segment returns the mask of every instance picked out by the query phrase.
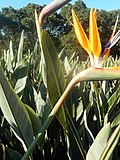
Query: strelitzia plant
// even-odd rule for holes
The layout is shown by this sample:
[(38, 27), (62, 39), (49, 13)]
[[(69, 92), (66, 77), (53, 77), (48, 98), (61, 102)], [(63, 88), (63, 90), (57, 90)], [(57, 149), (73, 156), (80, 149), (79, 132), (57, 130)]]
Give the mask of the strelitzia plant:
[[(33, 142), (30, 146), (25, 154), (22, 159), (22, 160), (26, 160), (33, 150), (38, 142), (41, 138), (43, 133), (47, 129), (50, 124), (63, 103), (66, 97), (70, 91), (73, 86), (77, 83), (82, 81), (103, 80), (105, 80), (120, 79), (120, 66), (114, 67), (104, 68), (100, 67), (100, 63), (109, 55), (110, 49), (119, 39), (120, 37), (120, 31), (118, 31), (115, 35), (115, 32), (117, 21), (112, 35), (108, 43), (104, 46), (104, 50), (101, 54), (102, 48), (100, 38), (97, 25), (96, 16), (96, 10), (91, 10), (90, 13), (90, 18), (89, 23), (90, 21), (89, 30), (89, 40), (87, 37), (74, 11), (72, 9), (73, 22), (73, 26), (75, 30), (76, 35), (82, 47), (88, 52), (90, 59), (91, 63), (91, 67), (87, 69), (82, 71), (73, 77), (73, 78), (70, 82), (57, 102), (43, 125), (40, 129), (38, 134), (35, 138)], [(35, 11), (35, 16), (37, 28), (38, 35), (40, 43), (41, 50), (43, 54), (43, 56), (45, 52), (49, 52), (48, 48), (50, 48), (46, 45), (43, 44), (47, 42), (47, 38), (49, 38), (48, 34), (42, 29), (42, 24), (43, 26), (44, 19), (52, 13), (56, 11), (56, 10), (69, 2), (69, 0), (65, 0), (57, 1), (59, 0), (54, 0), (54, 1), (43, 9), (40, 14), (39, 19), (37, 14)], [(81, 154), (83, 158), (84, 159), (85, 159), (85, 155), (84, 151), (81, 145)]]

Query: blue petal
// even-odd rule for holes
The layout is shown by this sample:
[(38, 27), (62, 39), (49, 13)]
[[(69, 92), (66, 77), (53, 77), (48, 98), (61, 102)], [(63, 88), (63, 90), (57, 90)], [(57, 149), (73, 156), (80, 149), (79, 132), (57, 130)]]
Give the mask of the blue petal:
[(115, 45), (118, 41), (120, 38), (120, 30), (119, 30), (112, 39), (110, 39), (108, 43), (104, 46), (104, 49), (109, 49)]
[(112, 39), (111, 38), (105, 46), (104, 45), (103, 52), (100, 56), (100, 60), (102, 60), (102, 59), (106, 53), (107, 50), (111, 48), (117, 43), (120, 38), (120, 30), (119, 30)]

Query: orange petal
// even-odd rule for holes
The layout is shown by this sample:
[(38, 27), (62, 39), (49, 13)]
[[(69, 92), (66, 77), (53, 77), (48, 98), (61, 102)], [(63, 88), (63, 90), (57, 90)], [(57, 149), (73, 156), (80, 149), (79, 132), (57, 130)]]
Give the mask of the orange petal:
[(83, 28), (78, 19), (74, 11), (75, 10), (72, 10), (73, 24), (75, 31), (75, 33), (80, 44), (88, 53), (89, 55), (91, 52), (89, 41), (85, 33)]
[(89, 25), (89, 40), (91, 48), (91, 49), (93, 52), (95, 58), (96, 59), (94, 60), (99, 59), (101, 52), (102, 48), (101, 50), (102, 46), (101, 48), (101, 43), (99, 34), (96, 20), (96, 10), (93, 11), (92, 8), (90, 12)]
[(110, 51), (110, 49), (106, 49), (106, 50), (102, 59), (102, 60), (106, 60), (108, 58)]

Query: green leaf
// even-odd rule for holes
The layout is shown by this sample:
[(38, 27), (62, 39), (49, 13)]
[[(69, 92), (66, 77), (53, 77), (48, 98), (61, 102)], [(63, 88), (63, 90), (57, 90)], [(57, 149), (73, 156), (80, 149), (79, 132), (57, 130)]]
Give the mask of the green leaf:
[(120, 125), (120, 114), (118, 114), (112, 122), (111, 125), (111, 127), (114, 127), (118, 125), (119, 123)]
[(79, 119), (83, 113), (83, 104), (81, 100), (80, 101), (77, 107), (76, 108), (76, 121), (79, 120)]
[[(86, 113), (86, 110), (84, 111), (84, 115), (83, 118), (84, 118), (84, 125), (87, 131), (88, 131), (89, 136), (88, 136), (88, 141), (89, 139), (92, 139), (92, 141), (94, 141), (94, 137), (88, 126), (88, 124), (87, 124), (87, 113)], [(90, 137), (90, 138), (89, 137)]]
[(25, 150), (27, 149), (33, 140), (33, 135), (34, 137), (33, 130), (30, 118), (28, 113), (24, 105), (20, 100), (11, 86), (2, 72), (1, 68), (0, 71), (0, 106), (3, 113), (5, 117), (9, 123), (16, 135), (22, 143)]
[(14, 85), (14, 89), (17, 94), (23, 91), (25, 87), (28, 74), (28, 66), (26, 65), (22, 65), (20, 66), (16, 69), (12, 75), (12, 77), (11, 77), (14, 84), (12, 85)]
[[(13, 72), (13, 68), (14, 56), (12, 46), (12, 41), (10, 41), (9, 49), (6, 54), (6, 66), (8, 71), (12, 73)], [(5, 58), (5, 55), (4, 56)]]
[[(44, 30), (43, 30), (41, 34), (41, 47), (43, 52), (46, 65), (46, 69), (47, 83), (47, 87), (49, 95), (51, 106), (53, 107), (58, 100), (61, 96), (64, 90), (65, 84), (64, 72), (63, 71), (62, 66), (58, 57), (58, 55), (56, 51), (55, 47), (48, 33)], [(59, 110), (57, 114), (57, 118), (64, 128), (66, 128), (66, 121), (65, 112), (63, 106), (62, 106), (60, 110)]]
[(104, 117), (104, 127), (108, 122), (108, 112)]
[(7, 156), (6, 155), (7, 159), (12, 160), (21, 160), (22, 159), (22, 155), (16, 151), (10, 148), (6, 148)]
[(77, 61), (73, 63), (71, 70), (69, 70), (69, 72), (66, 77), (66, 78), (67, 83), (66, 81), (67, 85), (71, 80), (73, 77), (76, 66), (78, 64), (78, 60), (75, 60)]
[[(67, 107), (65, 108), (66, 110), (68, 121), (68, 128), (69, 132), (68, 133), (68, 137), (70, 145), (70, 150), (72, 158), (72, 159), (76, 159), (77, 156), (77, 158), (82, 156), (83, 159), (85, 159), (85, 153), (81, 140), (74, 124), (70, 114), (67, 108)], [(73, 149), (76, 148), (76, 150)]]
[(120, 125), (118, 125), (118, 126), (113, 133), (110, 138), (102, 154), (100, 158), (100, 160), (109, 160), (110, 156), (111, 156), (114, 149), (117, 144), (120, 137)]
[(68, 75), (71, 69), (70, 64), (67, 57), (65, 57), (64, 62), (64, 67), (67, 75)]
[(50, 114), (50, 110), (51, 110), (49, 105), (42, 99), (42, 97), (41, 93), (44, 92), (45, 92), (44, 89), (40, 92), (39, 90), (38, 94), (34, 88), (33, 87), (34, 101), (35, 99), (36, 109), (38, 114), (43, 124), (44, 121), (45, 123), (45, 121), (49, 115)]
[(120, 87), (118, 87), (118, 88), (112, 95), (109, 99), (108, 102), (109, 110), (107, 111), (110, 111), (115, 107), (117, 103), (120, 99)]
[(42, 124), (39, 117), (38, 116), (34, 111), (32, 108), (27, 105), (25, 105), (25, 107), (27, 110), (31, 120), (34, 132), (35, 137), (36, 136), (38, 132), (39, 129), (41, 128)]
[(96, 137), (89, 150), (88, 151), (86, 158), (86, 160), (99, 160), (102, 153), (106, 145), (111, 132), (111, 127), (109, 123), (103, 127), (100, 131)]
[(17, 65), (18, 67), (23, 58), (23, 51), (24, 37), (24, 29), (21, 34), (21, 37), (18, 50), (17, 61)]
[[(103, 83), (102, 86), (100, 87), (102, 87), (100, 91), (100, 101), (101, 109), (103, 116), (106, 115), (106, 114), (108, 110), (108, 103), (107, 96), (104, 91), (103, 88)], [(107, 87), (106, 86), (106, 88), (107, 88)], [(109, 87), (109, 89), (110, 89), (110, 88)]]
[(6, 160), (6, 152), (5, 145), (1, 143), (0, 144), (0, 159), (5, 160)]

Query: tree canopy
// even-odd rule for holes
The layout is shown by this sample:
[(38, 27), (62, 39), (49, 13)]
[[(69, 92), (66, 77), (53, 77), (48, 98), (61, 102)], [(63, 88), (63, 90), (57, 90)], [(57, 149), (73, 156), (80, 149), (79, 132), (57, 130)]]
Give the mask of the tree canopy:
[[(50, 16), (45, 20), (44, 27), (51, 35), (58, 51), (59, 52), (64, 48), (65, 55), (70, 55), (75, 52), (79, 55), (82, 60), (86, 58), (88, 56), (85, 52), (81, 47), (76, 39), (72, 25), (71, 9), (73, 8), (75, 11), (82, 25), (86, 32), (87, 34), (88, 32), (88, 27), (89, 13), (90, 9), (86, 7), (85, 2), (84, 4), (81, 0), (77, 0), (73, 5), (69, 3), (69, 4), (65, 6), (58, 12)], [(11, 39), (17, 47), (18, 42), (22, 31), (23, 29), (25, 32), (25, 49), (32, 49), (34, 46), (36, 42), (37, 38), (35, 22), (34, 13), (35, 7), (37, 10), (39, 14), (40, 12), (44, 6), (39, 5), (30, 3), (26, 6), (22, 8), (18, 9), (14, 9), (12, 6), (3, 8), (2, 9), (0, 13), (0, 41), (1, 51), (7, 48)], [(120, 10), (114, 10), (109, 12), (104, 10), (98, 10), (97, 13), (97, 19), (101, 40), (104, 46), (109, 39), (113, 29), (117, 16), (118, 15), (120, 14)], [(120, 55), (120, 43), (119, 43), (112, 49), (111, 53), (113, 56)], [(120, 26), (120, 20), (118, 24), (118, 30)]]

